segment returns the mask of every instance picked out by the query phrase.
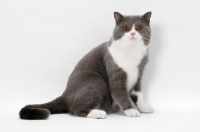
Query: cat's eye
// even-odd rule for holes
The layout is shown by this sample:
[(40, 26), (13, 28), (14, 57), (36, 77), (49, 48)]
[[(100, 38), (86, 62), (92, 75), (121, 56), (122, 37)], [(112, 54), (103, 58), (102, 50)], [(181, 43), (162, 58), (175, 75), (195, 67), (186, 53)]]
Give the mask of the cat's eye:
[(137, 31), (144, 29), (142, 28), (144, 27), (140, 25), (139, 24), (136, 28)]
[(127, 26), (125, 26), (122, 28), (126, 31), (129, 31), (131, 29)]

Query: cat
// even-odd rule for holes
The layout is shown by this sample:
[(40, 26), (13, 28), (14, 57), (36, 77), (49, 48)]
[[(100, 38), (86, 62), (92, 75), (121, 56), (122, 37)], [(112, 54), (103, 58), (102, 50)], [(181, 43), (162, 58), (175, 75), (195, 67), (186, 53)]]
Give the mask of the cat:
[[(113, 34), (110, 40), (96, 47), (83, 57), (78, 63), (69, 77), (66, 89), (61, 96), (50, 102), (44, 104), (28, 105), (21, 109), (19, 114), (21, 119), (31, 119), (29, 120), (46, 119), (50, 114), (59, 113), (70, 113), (75, 116), (102, 119), (106, 118), (107, 113), (119, 111), (121, 108), (127, 117), (140, 117), (140, 112), (147, 113), (153, 113), (154, 110), (143, 101), (143, 95), (141, 89), (141, 80), (144, 68), (148, 60), (148, 49), (147, 47), (150, 41), (151, 30), (150, 27), (150, 22), (151, 12), (148, 12), (143, 15), (125, 16), (118, 12), (114, 12), (115, 23), (115, 27), (113, 31)], [(134, 104), (137, 106), (138, 110), (134, 108)]]

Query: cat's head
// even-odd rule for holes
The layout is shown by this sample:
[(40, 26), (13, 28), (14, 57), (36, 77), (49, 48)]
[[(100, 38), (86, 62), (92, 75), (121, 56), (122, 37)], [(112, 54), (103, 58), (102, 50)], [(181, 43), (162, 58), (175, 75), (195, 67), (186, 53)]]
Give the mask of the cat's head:
[(114, 12), (114, 16), (116, 24), (116, 25), (113, 32), (113, 37), (114, 41), (120, 40), (125, 41), (132, 42), (143, 41), (145, 45), (149, 45), (148, 44), (150, 40), (151, 29), (150, 28), (150, 22), (151, 12), (148, 12), (143, 15), (139, 16), (124, 16), (117, 12)]

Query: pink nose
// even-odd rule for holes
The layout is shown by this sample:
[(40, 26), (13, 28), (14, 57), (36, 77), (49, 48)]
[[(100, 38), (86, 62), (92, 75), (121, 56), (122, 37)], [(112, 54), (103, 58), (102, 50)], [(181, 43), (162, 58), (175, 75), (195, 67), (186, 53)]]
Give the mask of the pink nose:
[(133, 32), (131, 32), (131, 35), (134, 36), (136, 34)]

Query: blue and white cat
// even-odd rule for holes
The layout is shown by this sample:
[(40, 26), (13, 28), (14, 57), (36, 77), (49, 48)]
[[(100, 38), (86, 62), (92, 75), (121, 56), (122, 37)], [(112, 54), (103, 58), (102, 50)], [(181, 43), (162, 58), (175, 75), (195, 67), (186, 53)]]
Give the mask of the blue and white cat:
[[(28, 105), (21, 109), (20, 116), (23, 119), (46, 119), (50, 114), (59, 113), (66, 113), (68, 112), (76, 116), (92, 118), (98, 118), (102, 119), (107, 117), (107, 113), (119, 110), (120, 107), (124, 112), (126, 116), (133, 117), (139, 117), (141, 112), (148, 113), (152, 113), (153, 109), (144, 102), (141, 87), (141, 80), (144, 68), (148, 60), (148, 53), (147, 46), (150, 40), (150, 22), (151, 12), (148, 12), (140, 16), (124, 16), (115, 11), (114, 16), (116, 24), (112, 37), (109, 41), (102, 44), (92, 50), (81, 59), (76, 66), (68, 79), (67, 88), (61, 96), (50, 102), (44, 104), (32, 105)], [(132, 101), (134, 102), (138, 109), (134, 109), (132, 105)]]

